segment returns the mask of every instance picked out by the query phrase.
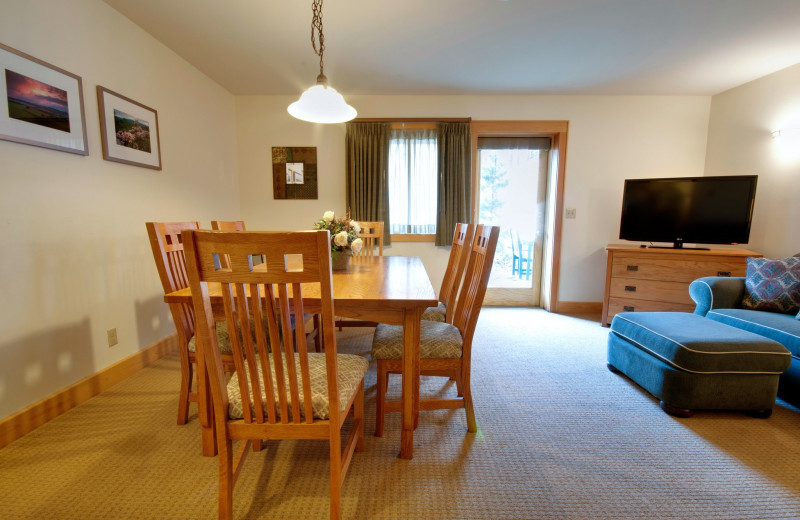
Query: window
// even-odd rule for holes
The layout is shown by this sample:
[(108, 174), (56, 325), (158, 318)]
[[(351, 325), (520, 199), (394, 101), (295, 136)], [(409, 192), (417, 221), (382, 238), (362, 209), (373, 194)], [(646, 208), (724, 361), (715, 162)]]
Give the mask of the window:
[(438, 157), (437, 134), (434, 125), (424, 125), (428, 128), (391, 128), (388, 161), (388, 191), (391, 234), (434, 234), (436, 230)]

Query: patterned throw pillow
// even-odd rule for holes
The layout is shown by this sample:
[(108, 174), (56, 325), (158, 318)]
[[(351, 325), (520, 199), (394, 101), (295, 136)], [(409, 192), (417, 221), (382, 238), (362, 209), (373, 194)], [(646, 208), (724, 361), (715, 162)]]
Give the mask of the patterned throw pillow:
[(774, 259), (768, 258), (754, 258), (748, 257), (745, 284), (746, 291), (742, 303), (742, 307), (748, 309), (779, 312), (784, 313), (798, 313), (800, 309), (800, 258), (795, 257)]

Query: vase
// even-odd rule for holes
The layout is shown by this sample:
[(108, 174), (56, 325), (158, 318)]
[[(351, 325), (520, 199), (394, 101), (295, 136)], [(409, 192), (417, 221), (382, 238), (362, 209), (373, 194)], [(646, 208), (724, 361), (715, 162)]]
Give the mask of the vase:
[(345, 249), (344, 251), (332, 252), (331, 257), (332, 270), (346, 270), (348, 267), (350, 258), (352, 255), (351, 249)]

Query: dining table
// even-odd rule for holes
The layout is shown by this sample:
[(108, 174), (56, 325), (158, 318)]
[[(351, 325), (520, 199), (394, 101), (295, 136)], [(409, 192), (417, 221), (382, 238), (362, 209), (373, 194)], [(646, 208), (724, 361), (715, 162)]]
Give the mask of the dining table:
[[(426, 307), (437, 307), (438, 301), (429, 277), (420, 258), (408, 256), (352, 256), (346, 269), (332, 271), (334, 307), (335, 315), (359, 320), (403, 326), (401, 413), (401, 437), (400, 458), (413, 459), (413, 439), (419, 413), (420, 354), (419, 350), (421, 317)], [(216, 438), (213, 419), (204, 360), (199, 359), (197, 379), (198, 393), (198, 412), (202, 433), (203, 455), (216, 456)], [(321, 313), (319, 284), (302, 284), (304, 310), (308, 313)], [(171, 304), (192, 304), (191, 289), (187, 288), (164, 295), (164, 302)], [(220, 316), (222, 301), (220, 283), (209, 283), (208, 289), (215, 316)]]

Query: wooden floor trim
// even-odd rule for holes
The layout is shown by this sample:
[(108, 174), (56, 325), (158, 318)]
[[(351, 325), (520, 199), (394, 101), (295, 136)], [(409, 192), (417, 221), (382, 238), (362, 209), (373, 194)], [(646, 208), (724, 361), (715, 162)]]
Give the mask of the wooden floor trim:
[(584, 302), (562, 301), (558, 301), (556, 309), (556, 313), (561, 314), (598, 314), (602, 313), (602, 302)]
[(168, 337), (78, 382), (0, 421), (0, 449), (54, 418), (125, 379), (169, 353), (178, 350), (178, 340), (176, 334)]

